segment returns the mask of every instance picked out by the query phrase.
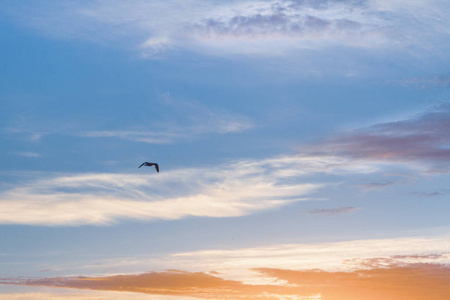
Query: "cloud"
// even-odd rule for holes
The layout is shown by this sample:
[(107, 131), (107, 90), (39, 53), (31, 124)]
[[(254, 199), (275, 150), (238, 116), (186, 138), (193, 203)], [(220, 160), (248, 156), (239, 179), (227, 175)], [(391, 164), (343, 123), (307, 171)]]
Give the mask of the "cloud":
[(427, 299), (431, 299), (438, 300), (446, 298), (450, 293), (450, 267), (445, 265), (433, 264), (410, 264), (412, 265), (400, 266), (393, 265), (383, 268), (376, 268), (368, 270), (362, 270), (351, 272), (326, 272), (319, 270), (307, 270), (303, 271), (272, 269), (259, 269), (260, 272), (268, 276), (272, 276), (287, 281), (291, 284), (298, 284), (305, 293), (320, 293), (323, 300), (340, 300), (345, 299), (349, 300), (366, 299), (412, 300)]
[(397, 181), (383, 181), (381, 182), (374, 182), (359, 184), (357, 186), (364, 189), (373, 190), (381, 189), (386, 187), (389, 186), (396, 184)]
[(327, 45), (334, 43), (362, 47), (368, 44), (372, 45), (381, 41), (387, 33), (384, 28), (386, 21), (373, 14), (367, 13), (368, 6), (361, 1), (273, 1), (271, 2), (250, 2), (232, 7), (226, 7), (223, 13), (211, 18), (207, 18), (189, 27), (188, 31), (206, 43), (217, 43), (222, 46), (231, 40), (239, 41), (249, 45), (253, 44), (269, 46), (266, 42), (275, 41), (287, 48), (294, 47), (306, 48), (317, 47), (321, 42)]
[(330, 154), (363, 159), (373, 159), (381, 161), (404, 162), (423, 163), (427, 164), (434, 170), (448, 171), (450, 160), (450, 105), (446, 103), (409, 119), (392, 122), (377, 124), (366, 128), (355, 130), (346, 134), (342, 134), (338, 136), (316, 144), (309, 149), (310, 151), (330, 155)]
[(410, 194), (415, 196), (424, 197), (434, 197), (446, 195), (450, 194), (450, 190), (448, 189), (439, 189), (441, 190), (430, 192), (411, 192)]
[(78, 133), (79, 136), (88, 137), (111, 137), (130, 140), (132, 141), (156, 144), (168, 144), (200, 137), (211, 134), (223, 134), (238, 133), (250, 129), (255, 125), (247, 118), (243, 116), (229, 113), (225, 111), (217, 109), (213, 110), (197, 102), (180, 101), (171, 99), (169, 95), (165, 93), (163, 103), (165, 106), (170, 108), (171, 113), (171, 117), (153, 126), (158, 129), (150, 130), (95, 130)]
[(0, 223), (7, 224), (64, 225), (97, 224), (110, 224), (123, 219), (152, 220), (170, 220), (191, 217), (236, 217), (276, 208), (298, 201), (309, 200), (308, 195), (329, 184), (308, 177), (318, 174), (369, 174), (380, 170), (380, 164), (341, 157), (331, 156), (288, 155), (258, 160), (243, 160), (212, 167), (167, 170), (157, 174), (88, 173), (84, 174), (39, 174), (25, 182), (0, 192)]
[(430, 49), (442, 47), (442, 36), (446, 36), (449, 23), (446, 17), (449, 8), (446, 1), (403, 1), (393, 4), (383, 0), (313, 1), (282, 0), (260, 1), (255, 0), (222, 2), (193, 0), (185, 1), (145, 1), (139, 0), (125, 1), (113, 0), (88, 2), (84, 1), (71, 2), (67, 1), (60, 5), (56, 5), (52, 2), (43, 2), (36, 6), (32, 3), (11, 5), (5, 8), (4, 12), (28, 25), (52, 36), (101, 42), (130, 47), (143, 51), (145, 57), (161, 57), (161, 53), (175, 49), (185, 49), (216, 54), (221, 53), (257, 53), (267, 55), (277, 55), (289, 53), (300, 48), (321, 49), (334, 45), (338, 45), (362, 48), (392, 48), (414, 46)]
[(348, 213), (358, 209), (359, 208), (353, 207), (339, 207), (341, 208), (322, 209), (316, 209), (308, 211), (309, 214), (322, 214), (333, 215), (345, 213)]
[[(154, 295), (174, 295), (180, 297), (194, 297), (210, 299), (247, 299), (284, 300), (289, 299), (360, 300), (362, 291), (366, 292), (364, 299), (381, 299), (398, 300), (423, 299), (426, 294), (428, 299), (439, 300), (448, 292), (450, 280), (450, 238), (446, 237), (426, 237), (367, 240), (357, 240), (331, 243), (285, 244), (264, 247), (228, 250), (208, 250), (184, 253), (177, 253), (153, 259), (158, 263), (167, 267), (177, 266), (182, 268), (131, 274), (127, 273), (118, 273), (107, 276), (85, 276), (30, 278), (1, 278), (0, 284), (51, 287), (102, 291), (133, 292)], [(135, 262), (142, 267), (146, 262), (142, 260)], [(414, 286), (414, 289), (407, 289), (408, 286)], [(101, 298), (103, 294), (94, 294)], [(432, 294), (428, 288), (433, 288)]]
[[(196, 101), (185, 101), (173, 99), (168, 93), (164, 93), (153, 105), (152, 120), (146, 116), (144, 121), (131, 123), (128, 129), (112, 129), (102, 130), (100, 125), (87, 124), (74, 122), (65, 123), (60, 120), (38, 120), (31, 116), (18, 116), (4, 132), (9, 135), (21, 136), (33, 142), (37, 142), (50, 135), (63, 135), (94, 138), (115, 138), (154, 144), (171, 144), (217, 134), (226, 134), (239, 133), (255, 127), (254, 123), (248, 117), (218, 108), (211, 108)], [(89, 130), (80, 129), (89, 127)], [(91, 129), (96, 127), (100, 129)]]
[(40, 153), (32, 152), (16, 152), (18, 153), (14, 153), (17, 155), (29, 158), (33, 158), (40, 157), (41, 155)]
[(439, 300), (444, 299), (450, 294), (450, 266), (435, 264), (419, 264), (399, 266), (394, 264), (381, 268), (376, 268), (346, 272), (332, 272), (315, 269), (311, 270), (295, 270), (264, 268), (254, 269), (262, 276), (274, 278), (289, 283), (285, 285), (250, 285), (231, 280), (225, 280), (216, 275), (207, 274), (202, 272), (190, 272), (173, 270), (164, 272), (154, 272), (134, 275), (123, 275), (104, 277), (68, 277), (33, 279), (3, 280), (3, 284), (16, 284), (32, 286), (61, 287), (67, 288), (135, 292), (150, 294), (190, 296), (212, 299), (289, 299), (358, 300), (363, 299), (416, 300), (422, 299)]
[(400, 266), (417, 263), (450, 265), (450, 240), (448, 236), (437, 236), (433, 237), (418, 237), (383, 239), (359, 240), (351, 240), (338, 242), (318, 243), (274, 244), (260, 247), (229, 249), (213, 249), (167, 254), (154, 254), (146, 256), (135, 256), (89, 261), (79, 261), (75, 260), (61, 264), (55, 267), (70, 274), (83, 274), (84, 276), (113, 275), (133, 273), (142, 273), (152, 270), (156, 272), (162, 272), (169, 269), (175, 269), (195, 273), (199, 272), (219, 277), (225, 280), (237, 281), (247, 285), (271, 285), (286, 286), (287, 282), (274, 278), (261, 276), (253, 269), (262, 268), (293, 269), (318, 269), (329, 272), (351, 272), (363, 269), (379, 268), (394, 264)]
[(345, 264), (351, 265), (359, 267), (366, 269), (379, 268), (383, 268), (388, 267), (393, 265), (398, 266), (405, 266), (417, 264), (435, 264), (437, 260), (441, 260), (442, 259), (447, 260), (448, 254), (434, 254), (430, 253), (432, 254), (394, 255), (389, 257), (375, 258), (365, 258), (349, 259), (342, 262)]
[(0, 223), (7, 224), (71, 225), (88, 224), (108, 224), (125, 218), (130, 219), (149, 220), (160, 219), (169, 220), (190, 217), (234, 217), (246, 215), (264, 210), (273, 209), (296, 201), (307, 200), (306, 195), (320, 188), (322, 184), (294, 182), (285, 177), (275, 174), (279, 169), (270, 162), (242, 161), (226, 166), (219, 166), (212, 168), (198, 168), (162, 171), (161, 173), (132, 175), (128, 174), (110, 174), (94, 173), (88, 174), (46, 175), (3, 191), (0, 195)]
[[(171, 220), (190, 217), (237, 217), (277, 208), (297, 201), (308, 200), (308, 195), (330, 184), (313, 176), (319, 174), (348, 175), (375, 173), (390, 167), (406, 165), (429, 171), (447, 171), (450, 157), (447, 146), (450, 142), (448, 133), (450, 122), (450, 108), (445, 104), (409, 119), (375, 125), (311, 145), (301, 155), (288, 155), (257, 160), (244, 160), (218, 166), (164, 171), (159, 174), (106, 174), (99, 173), (77, 174), (42, 174), (42, 178), (36, 178), (2, 191), (0, 195), (0, 223), (7, 224), (69, 225), (92, 224), (110, 224), (125, 219), (148, 220)], [(107, 134), (138, 140), (150, 137), (132, 132), (120, 131)], [(216, 114), (210, 110), (191, 102), (185, 102), (180, 105), (203, 112), (198, 115)], [(349, 212), (350, 208), (337, 208), (336, 210), (320, 211), (315, 213)], [(233, 131), (234, 126), (225, 125), (218, 125), (224, 132)], [(101, 132), (98, 136), (104, 136), (108, 132)], [(373, 183), (370, 187), (384, 185)]]
[[(47, 131), (41, 131), (34, 129), (36, 128), (31, 128), (30, 121), (24, 121), (20, 117), (17, 123), (17, 120), (13, 126), (6, 127), (3, 131), (5, 133), (9, 135), (11, 134), (14, 135), (20, 135), (22, 140), (23, 139), (32, 142), (39, 142), (45, 137), (52, 133), (53, 132)], [(23, 153), (28, 153), (26, 152), (20, 152)], [(27, 152), (30, 153), (32, 152)]]
[(220, 273), (223, 278), (239, 280), (248, 284), (260, 284), (264, 281), (247, 270), (261, 267), (287, 269), (319, 269), (332, 272), (338, 271), (343, 272), (349, 272), (363, 268), (371, 267), (366, 264), (368, 260), (375, 258), (395, 259), (395, 263), (427, 263), (450, 264), (450, 256), (448, 252), (450, 248), (450, 237), (411, 237), (409, 238), (375, 239), (367, 240), (355, 240), (339, 242), (290, 244), (281, 244), (262, 247), (247, 248), (231, 250), (209, 250), (181, 253), (177, 253), (167, 258), (159, 258), (166, 266), (184, 268), (189, 268), (194, 265), (203, 271), (215, 270)]
[(401, 80), (390, 81), (390, 83), (394, 83), (399, 84), (405, 86), (413, 86), (423, 88), (423, 89), (435, 87), (440, 87), (449, 88), (450, 86), (450, 76), (448, 75), (442, 75), (440, 76), (434, 76), (426, 78), (409, 78)]
[(176, 132), (177, 131), (171, 132), (160, 132), (156, 131), (154, 132), (145, 130), (139, 131), (110, 130), (96, 130), (92, 131), (88, 131), (77, 134), (82, 137), (97, 138), (116, 138), (128, 140), (137, 142), (141, 142), (153, 144), (168, 144), (176, 142), (177, 140), (184, 139), (193, 135), (188, 133)]

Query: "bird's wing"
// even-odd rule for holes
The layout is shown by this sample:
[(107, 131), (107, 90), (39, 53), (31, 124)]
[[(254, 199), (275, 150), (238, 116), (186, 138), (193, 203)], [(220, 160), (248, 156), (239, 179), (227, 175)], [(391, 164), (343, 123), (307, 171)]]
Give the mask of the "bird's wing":
[(141, 164), (138, 168), (139, 168), (146, 164), (145, 162)]
[(159, 168), (158, 164), (155, 163), (154, 165), (157, 172), (159, 173)]

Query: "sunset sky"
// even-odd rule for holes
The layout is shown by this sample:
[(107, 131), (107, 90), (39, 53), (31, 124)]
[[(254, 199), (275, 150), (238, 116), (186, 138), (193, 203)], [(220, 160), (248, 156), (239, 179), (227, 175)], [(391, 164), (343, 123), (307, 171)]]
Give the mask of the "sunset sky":
[[(260, 300), (437, 300), (450, 298), (450, 3), (446, 0), (230, 0), (170, 0), (24, 1), (0, 0), (0, 298), (7, 300), (115, 299), (148, 300), (252, 299)], [(152, 167), (137, 167), (145, 161), (159, 163), (160, 173)]]

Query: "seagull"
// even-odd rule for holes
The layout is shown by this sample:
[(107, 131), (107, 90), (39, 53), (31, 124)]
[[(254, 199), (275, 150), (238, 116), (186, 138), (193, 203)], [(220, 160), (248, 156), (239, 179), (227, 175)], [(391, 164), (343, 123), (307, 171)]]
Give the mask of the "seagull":
[(159, 173), (159, 167), (157, 163), (153, 163), (145, 162), (141, 164), (138, 168), (142, 167), (143, 166), (155, 166), (156, 171)]

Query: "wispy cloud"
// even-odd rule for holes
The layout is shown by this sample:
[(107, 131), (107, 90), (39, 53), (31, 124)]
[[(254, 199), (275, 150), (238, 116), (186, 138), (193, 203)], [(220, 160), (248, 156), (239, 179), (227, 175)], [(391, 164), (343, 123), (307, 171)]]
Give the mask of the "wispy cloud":
[[(275, 280), (272, 278), (259, 276), (253, 269), (258, 268), (301, 269), (319, 269), (330, 272), (351, 272), (357, 270), (383, 267), (392, 264), (401, 265), (421, 263), (450, 264), (450, 241), (448, 236), (436, 236), (434, 237), (418, 237), (364, 240), (354, 240), (338, 242), (318, 243), (272, 244), (261, 247), (229, 249), (215, 249), (159, 255), (122, 257), (111, 259), (88, 261), (73, 261), (69, 263), (60, 264), (57, 268), (71, 270), (69, 274), (109, 275), (125, 274), (131, 272), (140, 273), (152, 270), (159, 272), (170, 269), (177, 269), (189, 272), (201, 272), (218, 276), (223, 279), (238, 281), (246, 284), (259, 285), (285, 285), (285, 282)], [(105, 269), (111, 270), (105, 274)]]
[(373, 190), (381, 189), (395, 184), (397, 182), (393, 180), (390, 181), (376, 181), (367, 183), (363, 183), (356, 185), (359, 187), (364, 189)]
[(450, 76), (448, 75), (442, 75), (440, 76), (435, 76), (423, 78), (408, 78), (401, 80), (397, 80), (389, 82), (391, 83), (400, 84), (400, 85), (417, 87), (425, 89), (426, 88), (438, 87), (442, 87), (449, 88), (450, 86)]
[(125, 218), (145, 220), (159, 219), (172, 220), (191, 216), (204, 217), (235, 217), (275, 208), (297, 201), (307, 200), (307, 195), (329, 184), (307, 178), (315, 174), (368, 174), (379, 170), (379, 165), (340, 157), (312, 156), (300, 155), (298, 156), (283, 156), (260, 160), (243, 160), (228, 164), (211, 167), (171, 170), (164, 171), (158, 174), (117, 174), (99, 173), (77, 174), (42, 174), (40, 177), (4, 191), (0, 195), (0, 223), (17, 224), (67, 225), (88, 224), (109, 224)]
[(438, 189), (440, 190), (429, 192), (411, 192), (410, 194), (414, 196), (425, 197), (436, 197), (450, 194), (450, 190), (448, 189)]
[(35, 224), (58, 225), (93, 224), (107, 224), (125, 218), (149, 220), (154, 219), (178, 219), (190, 216), (217, 217), (233, 217), (245, 215), (264, 210), (271, 209), (297, 201), (306, 200), (304, 196), (319, 188), (320, 184), (290, 182), (282, 177), (274, 175), (270, 164), (258, 167), (255, 163), (242, 162), (229, 166), (221, 166), (210, 169), (206, 168), (165, 171), (154, 175), (99, 174), (58, 175), (32, 181), (3, 192), (0, 196), (0, 222), (12, 224)]
[[(8, 135), (17, 135), (21, 137), (22, 139), (33, 142), (40, 142), (43, 137), (47, 136), (52, 133), (51, 131), (35, 129), (32, 129), (33, 126), (28, 126), (32, 123), (29, 121), (25, 121), (19, 120), (17, 123), (17, 121), (11, 126), (4, 128), (3, 132)], [(21, 152), (24, 153), (26, 152)]]
[[(223, 278), (239, 280), (248, 284), (261, 284), (264, 280), (247, 271), (259, 267), (289, 269), (320, 269), (328, 271), (339, 271), (346, 272), (369, 267), (364, 264), (366, 259), (379, 258), (396, 259), (395, 263), (429, 263), (450, 264), (450, 241), (449, 237), (436, 237), (430, 238), (413, 237), (405, 238), (360, 240), (326, 243), (282, 244), (263, 247), (248, 248), (231, 250), (212, 250), (178, 253), (161, 260), (170, 267), (189, 268), (192, 264), (203, 271), (215, 270), (220, 273)], [(404, 255), (404, 257), (395, 258), (396, 255)]]
[(18, 152), (14, 154), (25, 157), (32, 158), (40, 157), (41, 155), (40, 153), (32, 152)]
[(78, 135), (83, 137), (96, 138), (100, 137), (103, 138), (115, 138), (124, 139), (137, 142), (141, 142), (155, 144), (168, 144), (173, 143), (178, 140), (187, 138), (188, 137), (192, 137), (192, 133), (190, 134), (186, 132), (182, 133), (183, 132), (170, 131), (166, 132), (156, 131), (154, 132), (146, 130), (138, 131), (109, 130), (101, 130), (95, 131), (88, 131), (79, 133)]
[[(227, 134), (243, 132), (255, 127), (254, 122), (249, 118), (240, 114), (234, 113), (218, 108), (211, 108), (196, 101), (185, 101), (173, 99), (168, 93), (163, 93), (154, 105), (160, 108), (160, 113), (151, 112), (156, 120), (148, 119), (134, 126), (130, 123), (129, 128), (113, 129), (102, 129), (99, 124), (87, 126), (81, 122), (62, 122), (62, 120), (46, 120), (29, 117), (18, 116), (4, 131), (8, 135), (20, 136), (30, 141), (37, 142), (50, 135), (61, 135), (94, 138), (116, 138), (139, 142), (158, 144), (170, 144), (204, 137), (217, 134)], [(87, 127), (100, 129), (82, 130)]]
[(168, 94), (164, 94), (162, 103), (171, 110), (171, 117), (154, 125), (156, 129), (126, 130), (96, 130), (83, 132), (79, 133), (80, 136), (89, 137), (112, 137), (147, 143), (160, 144), (167, 144), (200, 137), (211, 134), (225, 134), (243, 132), (255, 126), (247, 117), (236, 114), (232, 114), (219, 109), (211, 109), (195, 101), (181, 101), (172, 99)]
[[(445, 104), (409, 119), (374, 125), (318, 143), (310, 147), (301, 155), (288, 155), (258, 160), (243, 160), (225, 165), (211, 167), (173, 170), (150, 175), (110, 174), (50, 174), (4, 191), (0, 195), (0, 223), (13, 224), (75, 225), (82, 224), (110, 224), (122, 219), (154, 220), (159, 219), (167, 220), (185, 218), (190, 216), (203, 217), (237, 217), (275, 208), (295, 202), (308, 199), (307, 195), (329, 184), (312, 176), (318, 174), (350, 175), (376, 173), (387, 168), (404, 165), (429, 171), (448, 171), (450, 157), (448, 152), (450, 120), (449, 106)], [(119, 131), (97, 133), (101, 136), (109, 135), (138, 140), (150, 137), (143, 134)], [(212, 111), (193, 103), (187, 102), (182, 105), (191, 106), (207, 115)], [(349, 211), (349, 207), (319, 213), (333, 213)], [(374, 188), (391, 184), (374, 182), (368, 186)], [(220, 125), (226, 132), (233, 129)]]
[(389, 257), (362, 258), (350, 259), (344, 261), (343, 263), (348, 265), (355, 266), (365, 269), (377, 268), (381, 268), (388, 267), (394, 265), (399, 266), (403, 266), (415, 264), (428, 264), (435, 263), (442, 260), (447, 261), (450, 256), (450, 253), (440, 254), (435, 254), (431, 253), (429, 254), (420, 254), (398, 255), (393, 255)]
[(320, 214), (333, 215), (345, 213), (348, 213), (358, 209), (357, 207), (338, 207), (340, 208), (321, 209), (316, 209), (308, 211), (309, 214)]

